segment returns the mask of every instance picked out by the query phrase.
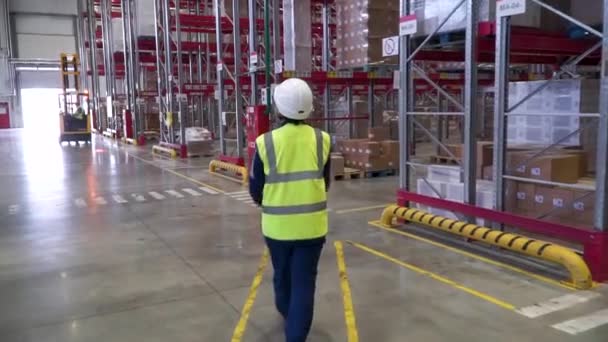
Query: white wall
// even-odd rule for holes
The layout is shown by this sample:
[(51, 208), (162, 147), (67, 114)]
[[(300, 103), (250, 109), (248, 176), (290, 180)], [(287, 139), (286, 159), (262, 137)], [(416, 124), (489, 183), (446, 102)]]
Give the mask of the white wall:
[(44, 15), (15, 13), (13, 17), (15, 25), (16, 51), (18, 58), (35, 59), (59, 59), (60, 53), (72, 53), (76, 52), (76, 44), (74, 28), (74, 23), (75, 17), (62, 15), (50, 16)]
[(10, 10), (14, 13), (34, 13), (51, 15), (54, 14), (60, 14), (77, 15), (77, 0), (10, 0)]

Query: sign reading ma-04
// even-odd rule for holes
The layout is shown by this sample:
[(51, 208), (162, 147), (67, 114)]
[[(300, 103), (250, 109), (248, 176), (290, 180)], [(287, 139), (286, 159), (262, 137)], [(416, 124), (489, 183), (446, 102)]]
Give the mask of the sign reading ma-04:
[(526, 11), (526, 0), (496, 0), (497, 14), (498, 17), (503, 17), (524, 14)]
[(401, 16), (400, 19), (399, 32), (400, 36), (404, 36), (411, 35), (415, 34), (417, 31), (417, 20), (416, 15), (407, 15), (405, 16)]

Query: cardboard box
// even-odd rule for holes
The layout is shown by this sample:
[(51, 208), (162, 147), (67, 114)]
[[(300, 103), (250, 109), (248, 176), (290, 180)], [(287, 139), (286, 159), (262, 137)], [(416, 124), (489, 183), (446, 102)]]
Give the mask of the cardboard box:
[(594, 215), (595, 207), (595, 193), (588, 191), (577, 191), (579, 190), (573, 192), (573, 199), (571, 209), (572, 219), (581, 224), (587, 226), (593, 226)]
[(386, 140), (381, 142), (381, 150), (382, 154), (390, 159), (394, 160), (398, 160), (399, 159), (399, 155), (400, 149), (399, 141), (391, 140)]
[(580, 159), (581, 159), (580, 155), (549, 155), (547, 156), (542, 156), (529, 162), (528, 169), (527, 176), (533, 179), (564, 183), (576, 183), (582, 175), (579, 172)]
[(476, 155), (477, 159), (477, 177), (479, 178), (483, 176), (484, 167), (493, 165), (493, 142), (485, 141), (479, 141), (477, 144), (477, 151)]
[(336, 176), (340, 176), (344, 175), (345, 161), (344, 157), (342, 155), (338, 154), (332, 154), (331, 157), (331, 166), (330, 171), (332, 179)]
[(506, 164), (506, 174), (519, 177), (526, 177), (528, 173), (528, 165), (520, 165), (530, 158), (530, 154), (527, 152), (511, 152), (507, 153)]
[(587, 174), (588, 160), (587, 155), (587, 151), (585, 151), (581, 149), (562, 149), (564, 150), (559, 150), (559, 152), (565, 154), (578, 155), (579, 157), (579, 173), (581, 177)]
[(343, 155), (348, 156), (346, 155), (358, 154), (360, 144), (369, 141), (366, 139), (351, 139), (347, 140), (343, 140), (339, 141), (337, 145), (338, 147), (338, 152), (342, 153)]
[(571, 208), (573, 200), (573, 192), (570, 190), (562, 188), (555, 188), (544, 186), (536, 186), (535, 203), (535, 211), (538, 216), (543, 216), (543, 219), (551, 221), (559, 221), (559, 219), (568, 219), (571, 214)]
[(549, 213), (552, 209), (550, 189), (540, 186), (536, 186), (534, 194), (533, 193), (534, 210), (538, 216), (540, 216)]
[(380, 142), (374, 141), (363, 141), (358, 144), (358, 153), (361, 154), (366, 154), (370, 155), (377, 156), (381, 155), (381, 146)]
[(484, 167), (481, 175), (481, 179), (491, 181), (493, 181), (494, 177), (494, 166), (492, 165), (488, 166), (486, 166)]
[(463, 158), (463, 145), (461, 144), (444, 144), (447, 149), (454, 155), (452, 156), (444, 149), (438, 146), (437, 149), (437, 155), (443, 157), (461, 159)]
[(506, 212), (517, 213), (517, 196), (516, 198), (517, 192), (517, 182), (510, 180), (506, 180), (505, 185), (505, 189), (504, 204)]
[(516, 209), (521, 210), (528, 211), (535, 210), (536, 206), (535, 201), (535, 185), (526, 183), (516, 183), (515, 204)]
[(370, 140), (379, 142), (390, 139), (390, 131), (389, 127), (372, 127), (374, 128), (369, 128), (368, 133), (368, 137)]

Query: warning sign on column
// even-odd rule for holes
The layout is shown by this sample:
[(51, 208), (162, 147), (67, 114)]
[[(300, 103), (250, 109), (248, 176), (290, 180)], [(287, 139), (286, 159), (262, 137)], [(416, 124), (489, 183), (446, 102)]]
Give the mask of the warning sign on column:
[(417, 31), (417, 20), (415, 15), (406, 15), (408, 16), (404, 16), (400, 17), (400, 36), (403, 36), (415, 34)]
[(383, 41), (383, 50), (382, 55), (383, 57), (398, 56), (399, 54), (399, 38), (398, 36), (394, 36), (392, 37), (384, 38)]

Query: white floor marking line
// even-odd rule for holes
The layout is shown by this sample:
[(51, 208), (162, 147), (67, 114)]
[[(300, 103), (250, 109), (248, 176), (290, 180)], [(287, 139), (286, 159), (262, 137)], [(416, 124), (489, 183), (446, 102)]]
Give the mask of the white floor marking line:
[(218, 192), (212, 189), (205, 187), (199, 187), (199, 189), (207, 193), (213, 195), (215, 195), (220, 194)]
[(576, 335), (583, 332), (596, 328), (603, 325), (608, 324), (608, 308), (600, 311), (571, 320), (559, 323), (552, 326), (554, 328), (572, 335)]
[(82, 198), (79, 198), (74, 201), (75, 205), (79, 208), (85, 208), (87, 205), (86, 201)]
[(248, 193), (248, 191), (244, 190), (246, 191), (240, 191), (236, 192), (226, 193), (226, 194), (231, 196), (236, 195)]
[(203, 195), (195, 190), (189, 188), (185, 188), (181, 190), (186, 193), (192, 195), (190, 196), (199, 197)]
[(164, 200), (166, 197), (163, 195), (157, 192), (149, 192), (148, 194), (152, 197), (157, 200)]
[(106, 202), (105, 198), (101, 197), (99, 197), (95, 198), (95, 200), (96, 204), (101, 205), (105, 205), (107, 204), (107, 200)]
[(249, 204), (253, 204), (255, 202), (252, 200), (248, 200), (243, 203)]
[(250, 194), (248, 193), (246, 194), (244, 194), (236, 196), (230, 196), (233, 198), (239, 200), (243, 198), (249, 198), (250, 196)]
[(583, 292), (572, 293), (546, 301), (537, 303), (533, 305), (521, 308), (515, 311), (529, 318), (535, 318), (571, 307), (578, 304), (583, 303), (600, 296), (599, 293), (588, 291), (581, 291)]
[(185, 198), (183, 197), (185, 196), (180, 193), (174, 190), (166, 190), (165, 192), (170, 195), (177, 198)]
[(252, 198), (249, 196), (245, 197), (239, 198), (235, 198), (236, 200), (245, 202), (250, 200)]
[(119, 204), (124, 204), (129, 202), (125, 199), (125, 198), (120, 195), (113, 195), (112, 197), (115, 202)]
[(132, 194), (132, 198), (133, 197), (135, 201), (140, 202), (145, 202), (146, 200), (144, 196), (139, 194)]
[(20, 209), (20, 206), (18, 205), (10, 205), (9, 208), (9, 214), (13, 215), (18, 213)]

